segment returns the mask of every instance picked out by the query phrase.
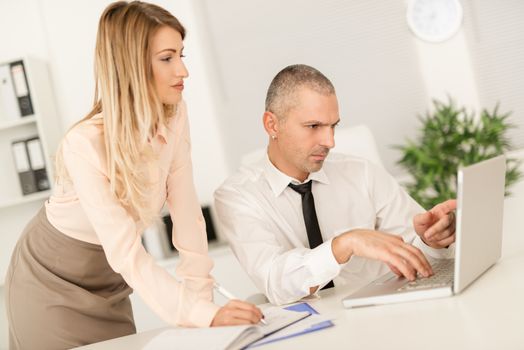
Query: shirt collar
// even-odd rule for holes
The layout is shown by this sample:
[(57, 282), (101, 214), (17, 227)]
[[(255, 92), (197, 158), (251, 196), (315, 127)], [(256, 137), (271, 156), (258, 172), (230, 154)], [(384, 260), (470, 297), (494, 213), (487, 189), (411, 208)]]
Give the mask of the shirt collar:
[(95, 124), (103, 124), (103, 118), (101, 113), (97, 113), (88, 120)]
[(167, 144), (167, 139), (168, 141), (167, 134), (167, 129), (164, 123), (159, 123), (157, 130), (156, 137), (160, 139), (164, 144)]
[[(275, 196), (277, 197), (287, 188), (288, 184), (292, 182), (296, 184), (301, 184), (298, 180), (285, 174), (275, 167), (269, 159), (267, 151), (264, 157), (264, 172), (270, 186)], [(310, 180), (325, 184), (329, 184), (329, 180), (322, 167), (319, 171), (309, 174), (308, 178), (303, 183), (310, 181)]]
[(167, 119), (168, 125), (162, 124), (164, 123), (159, 123), (155, 137), (159, 139), (162, 143), (167, 144), (169, 140), (168, 134), (171, 129), (170, 130), (171, 123), (170, 125), (172, 119), (180, 118), (180, 114), (183, 108), (185, 111), (185, 104), (184, 100), (180, 100), (178, 104), (176, 106), (173, 112), (175, 112)]

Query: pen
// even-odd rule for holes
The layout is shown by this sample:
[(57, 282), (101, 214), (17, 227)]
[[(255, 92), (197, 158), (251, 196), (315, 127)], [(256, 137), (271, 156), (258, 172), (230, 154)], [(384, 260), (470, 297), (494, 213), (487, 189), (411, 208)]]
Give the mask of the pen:
[[(219, 293), (226, 298), (230, 300), (235, 299), (240, 300), (240, 299), (236, 297), (231, 293), (216, 282), (215, 281), (214, 286), (215, 290)], [(265, 325), (267, 325), (267, 323), (263, 318), (259, 321)]]

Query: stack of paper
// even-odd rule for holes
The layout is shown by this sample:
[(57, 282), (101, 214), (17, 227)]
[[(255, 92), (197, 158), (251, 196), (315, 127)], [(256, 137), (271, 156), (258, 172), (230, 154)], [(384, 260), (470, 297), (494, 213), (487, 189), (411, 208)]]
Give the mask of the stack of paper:
[(333, 326), (332, 322), (325, 317), (320, 315), (308, 303), (300, 303), (285, 308), (273, 307), (264, 308), (263, 311), (267, 325), (260, 324), (256, 325), (202, 328), (173, 328), (160, 333), (147, 344), (144, 350), (181, 349), (185, 350), (216, 349), (239, 349), (255, 347), (275, 341), (281, 340)]
[(291, 311), (276, 307), (272, 307), (264, 309), (264, 314), (267, 325), (232, 326), (226, 327), (196, 328), (177, 328), (169, 329), (161, 333), (150, 341), (144, 349), (150, 350), (175, 349), (241, 349), (258, 340), (276, 332), (311, 315), (308, 311), (301, 312)]

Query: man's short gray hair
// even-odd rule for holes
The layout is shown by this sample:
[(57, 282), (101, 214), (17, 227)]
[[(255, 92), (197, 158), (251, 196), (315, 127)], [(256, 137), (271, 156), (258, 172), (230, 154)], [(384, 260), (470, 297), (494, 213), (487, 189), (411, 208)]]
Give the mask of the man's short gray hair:
[(318, 70), (310, 66), (302, 64), (297, 64), (288, 66), (281, 70), (273, 79), (268, 89), (265, 102), (265, 110), (274, 113), (280, 119), (284, 118), (289, 110), (295, 107), (298, 102), (296, 96), (296, 92), (302, 87), (306, 87), (318, 93), (325, 95), (335, 94), (335, 90), (333, 85), (329, 79)]

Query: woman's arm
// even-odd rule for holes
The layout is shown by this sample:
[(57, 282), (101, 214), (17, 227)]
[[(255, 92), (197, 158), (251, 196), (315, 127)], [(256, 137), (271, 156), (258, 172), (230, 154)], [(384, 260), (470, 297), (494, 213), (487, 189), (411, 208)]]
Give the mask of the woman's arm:
[(169, 142), (175, 142), (175, 146), (167, 180), (167, 203), (173, 223), (172, 241), (179, 253), (180, 258), (176, 271), (177, 277), (182, 279), (184, 286), (183, 297), (190, 299), (198, 298), (186, 306), (182, 306), (192, 323), (209, 325), (212, 320), (212, 311), (216, 312), (216, 308), (210, 306), (213, 296), (213, 279), (209, 274), (214, 265), (208, 253), (206, 226), (196, 192), (193, 180), (189, 126), (184, 101), (178, 103), (177, 120), (170, 124), (174, 126), (170, 132)]
[[(134, 220), (111, 192), (109, 181), (103, 171), (102, 161), (103, 148), (99, 137), (93, 137), (81, 128), (75, 128), (67, 135), (63, 149), (64, 162), (82, 206), (100, 241), (110, 265), (116, 272), (121, 274), (125, 280), (162, 319), (172, 325), (199, 326), (209, 326), (219, 307), (211, 303), (209, 298), (202, 299), (201, 283), (177, 282), (173, 276), (156, 264), (154, 260), (145, 250), (141, 242), (141, 236)], [(189, 274), (194, 274), (197, 281), (200, 281), (200, 277), (208, 274), (211, 267), (211, 262), (202, 257), (206, 246), (201, 237), (193, 238), (186, 242), (186, 236), (178, 234), (179, 238), (177, 243), (183, 252), (182, 270)], [(196, 270), (186, 265), (188, 261), (186, 257), (193, 254), (197, 257)], [(204, 278), (206, 286), (208, 278)]]

